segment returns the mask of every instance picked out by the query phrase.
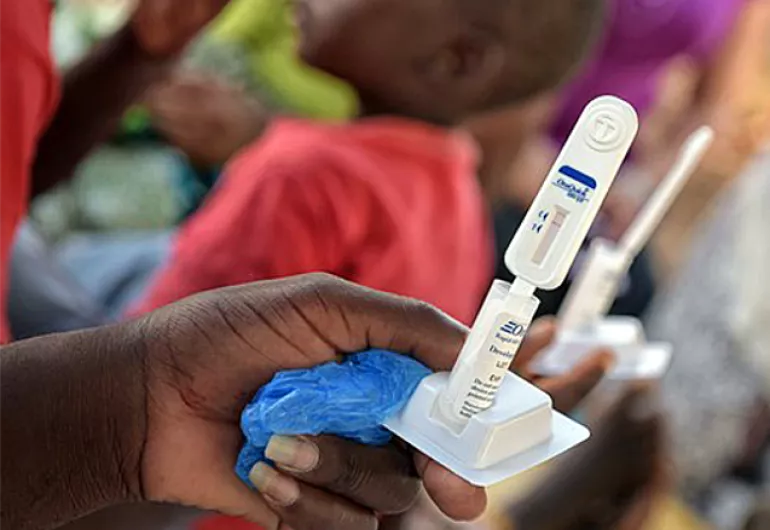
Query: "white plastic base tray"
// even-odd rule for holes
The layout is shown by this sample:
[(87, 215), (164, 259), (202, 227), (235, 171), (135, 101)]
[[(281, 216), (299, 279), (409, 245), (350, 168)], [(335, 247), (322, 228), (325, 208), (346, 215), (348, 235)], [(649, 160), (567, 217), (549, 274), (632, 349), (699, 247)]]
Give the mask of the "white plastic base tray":
[(560, 334), (555, 343), (534, 362), (532, 368), (535, 373), (547, 376), (554, 376), (566, 373), (593, 351), (600, 347), (610, 348), (615, 355), (616, 363), (607, 375), (607, 379), (618, 381), (642, 381), (657, 380), (663, 377), (670, 366), (672, 355), (672, 346), (667, 343), (646, 343), (641, 323), (637, 319), (626, 317), (608, 317), (595, 325), (579, 332)]
[(492, 407), (472, 417), (460, 434), (454, 433), (435, 417), (435, 404), (448, 380), (448, 374), (433, 374), (424, 380), (402, 412), (384, 423), (385, 427), (414, 447), (472, 484), (485, 487), (498, 483), (553, 458), (586, 440), (590, 435), (588, 429), (552, 409), (550, 397), (539, 389), (509, 373), (500, 388)]

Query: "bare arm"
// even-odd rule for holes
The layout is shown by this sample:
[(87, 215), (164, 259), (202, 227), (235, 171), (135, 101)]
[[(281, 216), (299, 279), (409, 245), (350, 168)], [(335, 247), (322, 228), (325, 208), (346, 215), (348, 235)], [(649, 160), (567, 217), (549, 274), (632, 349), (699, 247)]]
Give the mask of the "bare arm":
[(131, 477), (137, 477), (141, 446), (134, 441), (142, 438), (145, 427), (144, 394), (140, 349), (126, 326), (62, 335), (56, 335), (13, 344), (2, 349), (2, 481), (5, 485), (2, 501), (2, 526), (9, 529), (50, 528), (108, 506), (138, 498), (140, 487)]
[(717, 161), (723, 166), (716, 169), (718, 173), (732, 174), (755, 153), (761, 139), (752, 125), (757, 113), (767, 112), (762, 103), (766, 98), (766, 84), (760, 81), (767, 75), (768, 64), (767, 47), (769, 42), (767, 37), (770, 26), (770, 0), (747, 0), (720, 52), (712, 62), (702, 65), (690, 102), (669, 130), (656, 132), (658, 137), (652, 140), (650, 149), (645, 149), (641, 162), (655, 183), (665, 174), (683, 141), (694, 129), (707, 123), (716, 129), (715, 155), (709, 164), (712, 169)]
[(39, 142), (38, 149), (33, 168), (32, 193), (37, 195), (49, 189), (57, 183), (70, 177), (77, 165), (94, 147), (114, 133), (126, 108), (138, 99), (152, 83), (159, 80), (168, 72), (174, 61), (164, 58), (154, 58), (143, 51), (130, 27), (126, 27), (100, 44), (91, 54), (65, 74), (61, 104), (52, 122)]
[(229, 0), (142, 0), (127, 25), (116, 34), (102, 43), (78, 65), (72, 68), (65, 76), (61, 104), (52, 122), (40, 140), (33, 170), (32, 193), (36, 195), (50, 188), (58, 182), (69, 178), (77, 165), (93, 148), (114, 132), (125, 109), (139, 98), (148, 87), (166, 74), (184, 48), (210, 20), (220, 12)]
[[(631, 170), (633, 178), (619, 179), (602, 207), (607, 220), (604, 236), (617, 239), (626, 231), (642, 204), (670, 169), (681, 146), (689, 134), (705, 123), (716, 130), (716, 140), (702, 169), (684, 193), (689, 196), (689, 200), (679, 205), (671, 215), (679, 215), (686, 224), (707, 205), (721, 188), (757, 150), (761, 136), (752, 133), (757, 106), (761, 107), (767, 96), (751, 87), (765, 87), (760, 81), (761, 72), (767, 67), (766, 49), (770, 15), (770, 0), (746, 0), (743, 7), (720, 51), (709, 63), (692, 65), (684, 71), (687, 75), (677, 83), (673, 92), (660, 98), (660, 107), (644, 121), (636, 149), (637, 158)], [(678, 61), (672, 61), (670, 66), (681, 66)], [(676, 228), (678, 239), (681, 235), (680, 228)]]

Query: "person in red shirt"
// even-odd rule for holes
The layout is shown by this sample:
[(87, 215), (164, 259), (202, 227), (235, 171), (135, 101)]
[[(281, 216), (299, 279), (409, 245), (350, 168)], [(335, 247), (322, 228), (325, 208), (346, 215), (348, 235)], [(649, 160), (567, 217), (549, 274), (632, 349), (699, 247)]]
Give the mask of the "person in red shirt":
[(228, 0), (197, 0), (193, 3), (181, 0), (141, 0), (128, 24), (65, 75), (62, 93), (59, 99), (59, 83), (50, 54), (50, 22), (53, 6), (52, 0), (0, 0), (0, 161), (2, 165), (0, 172), (0, 345), (10, 339), (5, 316), (9, 255), (17, 226), (24, 214), (30, 197), (44, 191), (71, 174), (78, 162), (97, 144), (112, 133), (124, 110), (151, 84), (166, 75), (179, 53), (204, 25), (226, 5)]
[[(524, 0), (501, 2), (358, 0), (330, 3), (323, 0), (298, 1), (295, 14), (301, 35), (299, 53), (310, 64), (349, 82), (359, 93), (363, 111), (360, 119), (348, 124), (329, 125), (303, 120), (276, 120), (259, 141), (246, 148), (227, 168), (220, 184), (203, 208), (178, 232), (170, 260), (134, 310), (142, 313), (205, 289), (314, 271), (325, 271), (377, 289), (419, 298), (435, 305), (467, 324), (471, 321), (491, 280), (493, 250), (485, 205), (476, 176), (475, 145), (453, 127), (472, 115), (500, 107), (556, 85), (582, 56), (600, 17), (602, 1), (543, 2), (521, 14)], [(546, 30), (555, 36), (551, 39), (541, 39)]]

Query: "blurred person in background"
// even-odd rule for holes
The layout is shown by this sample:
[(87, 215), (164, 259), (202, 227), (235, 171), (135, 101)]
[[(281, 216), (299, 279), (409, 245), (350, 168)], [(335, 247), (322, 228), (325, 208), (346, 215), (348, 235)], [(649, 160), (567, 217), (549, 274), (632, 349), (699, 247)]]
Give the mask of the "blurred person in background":
[[(597, 95), (610, 94), (626, 99), (638, 110), (643, 126), (640, 141), (605, 204), (602, 215), (593, 229), (593, 234), (616, 239), (622, 233), (658, 180), (664, 175), (686, 134), (702, 123), (714, 124), (720, 136), (740, 128), (741, 119), (725, 106), (725, 77), (730, 75), (732, 63), (740, 62), (744, 56), (764, 53), (763, 38), (768, 29), (766, 25), (746, 24), (743, 16), (767, 0), (612, 0), (610, 21), (590, 62), (582, 68), (577, 79), (561, 90), (501, 113), (481, 117), (468, 125), (481, 144), (485, 155), (481, 175), (488, 194), (496, 204), (495, 228), (498, 251), (501, 256), (539, 186), (542, 178), (584, 105)], [(679, 114), (646, 135), (647, 119), (656, 102), (659, 85), (672, 62), (684, 57), (695, 64), (698, 77), (694, 94)], [(649, 254), (644, 252), (633, 265), (625, 289), (613, 307), (613, 313), (635, 315), (643, 313), (653, 295), (655, 282)], [(566, 282), (559, 290), (542, 294), (541, 313), (556, 314), (570, 283)], [(498, 277), (510, 277), (500, 257), (498, 264)]]
[[(72, 219), (80, 228), (140, 229), (168, 227), (195, 209), (218, 177), (220, 165), (262, 131), (270, 116), (285, 113), (338, 121), (352, 114), (357, 104), (347, 85), (304, 64), (295, 53), (297, 39), (286, 2), (239, 0), (233, 3), (190, 51), (183, 69), (168, 78), (146, 97), (145, 104), (130, 111), (120, 147), (109, 146), (84, 167), (78, 185), (56, 208), (43, 199), (34, 216), (44, 235), (59, 234), (63, 217)], [(673, 56), (688, 55), (711, 67), (695, 104), (681, 105), (684, 109), (707, 109), (711, 101), (722, 102), (718, 94), (725, 69), (733, 72), (744, 63), (734, 58), (752, 54), (763, 28), (756, 23), (743, 28), (745, 36), (729, 39), (719, 61), (713, 60), (731, 19), (738, 16), (725, 6), (728, 0), (714, 0), (718, 9), (704, 9), (673, 0), (651, 3), (614, 0), (616, 14), (597, 56), (563, 99), (561, 125), (543, 138), (563, 139), (565, 125), (592, 95), (612, 91), (631, 100), (647, 115), (659, 80)], [(496, 247), (503, 251), (556, 150), (543, 148), (533, 131), (544, 131), (558, 109), (554, 98), (544, 97), (535, 102), (491, 114), (471, 126), (483, 149), (481, 176), (497, 212), (495, 219)], [(58, 275), (71, 275), (110, 319), (120, 314), (145, 286), (154, 270), (168, 258), (170, 233), (140, 234), (110, 232), (107, 236), (77, 235), (63, 242), (50, 254), (67, 269)], [(624, 224), (636, 211), (627, 194), (641, 200), (648, 191), (641, 166), (656, 166), (660, 174), (668, 161), (661, 153), (677, 143), (675, 131), (687, 128), (667, 110), (665, 124), (653, 123), (654, 133), (643, 134), (626, 182), (609, 200), (604, 223), (594, 231), (603, 235), (619, 218)], [(646, 253), (632, 268), (631, 279), (612, 311), (624, 314), (641, 314), (652, 293), (654, 281)], [(681, 27), (690, 28), (669, 45), (636, 54), (632, 44)], [(568, 285), (552, 293), (545, 293), (541, 313), (555, 313)], [(134, 153), (128, 148), (138, 138), (146, 140), (148, 130), (161, 141), (155, 148), (141, 142)], [(27, 247), (40, 247), (30, 230), (23, 236)], [(623, 28), (637, 18), (645, 23), (628, 33)], [(746, 0), (747, 9), (767, 0)], [(511, 161), (521, 152), (517, 168), (510, 169)], [(509, 276), (500, 261), (497, 275)], [(705, 16), (700, 25), (687, 22)], [(744, 122), (732, 113), (735, 123)], [(615, 43), (632, 42), (618, 48)]]
[[(336, 122), (347, 120), (355, 116), (358, 106), (356, 92), (344, 82), (304, 62), (298, 54), (299, 39), (298, 30), (293, 20), (293, 3), (287, 0), (235, 0), (228, 5), (189, 52), (185, 64), (178, 76), (172, 76), (148, 97), (148, 110), (151, 120), (167, 141), (179, 148), (194, 162), (204, 167), (221, 166), (239, 150), (257, 137), (270, 117), (287, 115)], [(213, 74), (226, 80), (232, 88), (239, 87), (244, 95), (265, 110), (262, 117), (248, 111), (247, 104), (233, 94), (216, 95), (220, 91), (206, 82), (206, 74)], [(237, 58), (232, 68), (237, 74), (226, 73), (221, 63), (223, 57)], [(235, 135), (230, 129), (244, 132)], [(235, 112), (240, 107), (246, 112)]]
[(767, 237), (765, 215), (770, 199), (770, 144), (723, 195), (697, 237), (683, 267), (670, 287), (651, 306), (648, 324), (650, 336), (673, 343), (674, 361), (661, 386), (664, 407), (669, 416), (678, 484), (685, 497), (718, 528), (728, 530), (740, 528), (756, 501), (770, 491), (770, 361), (770, 295), (766, 278), (770, 260), (770, 241)]
[[(347, 124), (330, 124), (304, 119), (275, 119), (261, 139), (242, 151), (229, 166), (221, 184), (200, 211), (176, 233), (172, 255), (138, 306), (140, 311), (153, 309), (191, 294), (219, 286), (321, 270), (334, 273), (365, 285), (411, 296), (434, 303), (462, 322), (471, 322), (491, 280), (492, 260), (485, 206), (476, 174), (476, 147), (467, 135), (451, 127), (474, 114), (521, 100), (557, 85), (581, 58), (601, 19), (601, 0), (583, 0), (568, 8), (551, 4), (526, 9), (517, 7), (519, 0), (491, 4), (506, 6), (501, 33), (517, 28), (519, 38), (477, 37), (449, 17), (433, 25), (434, 39), (412, 35), (391, 21), (400, 16), (417, 27), (417, 14), (392, 7), (392, 16), (383, 19), (381, 0), (358, 0), (322, 10), (315, 1), (297, 4), (297, 16), (301, 29), (300, 52), (308, 62), (355, 85), (363, 104), (360, 117)], [(524, 31), (525, 25), (561, 34), (561, 38), (539, 44), (540, 37)], [(470, 13), (490, 25), (493, 17)]]
[[(183, 209), (174, 185), (182, 167), (182, 157), (169, 147), (163, 148), (145, 126), (142, 109), (133, 104), (150, 87), (174, 73), (184, 48), (194, 40), (191, 34), (182, 47), (174, 51), (172, 60), (163, 61), (126, 57), (126, 27), (132, 26), (136, 2), (120, 0), (69, 0), (55, 3), (51, 31), (53, 61), (69, 81), (93, 84), (102, 64), (117, 56), (116, 64), (108, 64), (105, 69), (111, 84), (96, 88), (110, 90), (119, 102), (106, 117), (100, 113), (100, 99), (86, 100), (83, 113), (73, 138), (88, 132), (90, 119), (100, 120), (101, 136), (85, 151), (70, 150), (74, 156), (60, 169), (44, 161), (50, 154), (40, 154), (36, 174), (51, 174), (60, 170), (63, 177), (57, 186), (51, 186), (57, 179), (48, 177), (49, 183), (31, 189), (33, 222), (25, 224), (17, 235), (10, 268), (9, 315), (15, 338), (24, 338), (52, 332), (95, 326), (115, 319), (126, 300), (133, 299), (147, 277), (165, 258), (169, 235), (165, 232), (137, 234), (130, 230), (159, 229), (175, 223)], [(94, 57), (98, 57), (97, 74), (92, 74)], [(228, 61), (219, 60), (226, 72)], [(117, 72), (123, 63), (127, 72)]]
[[(296, 53), (297, 39), (289, 1), (236, 0), (185, 51), (182, 58), (135, 103), (129, 107), (110, 138), (79, 163), (70, 182), (36, 196), (32, 206), (32, 222), (26, 224), (17, 239), (12, 266), (11, 317), (16, 337), (30, 337), (45, 333), (88, 327), (119, 318), (145, 287), (154, 271), (167, 259), (174, 225), (195, 210), (216, 181), (222, 167), (238, 150), (258, 137), (272, 116), (289, 114), (336, 122), (350, 117), (358, 106), (353, 92), (342, 82), (305, 64)], [(119, 30), (131, 13), (133, 2), (126, 0), (65, 0), (56, 4), (53, 32), (55, 58), (60, 68), (67, 72), (101, 40)]]
[[(44, 235), (55, 240), (73, 230), (144, 230), (169, 228), (193, 211), (216, 180), (222, 166), (242, 147), (258, 137), (271, 116), (284, 114), (338, 121), (352, 117), (357, 105), (354, 93), (344, 83), (305, 64), (296, 53), (297, 40), (289, 1), (239, 0), (231, 4), (187, 49), (178, 65), (127, 111), (113, 137), (79, 165), (73, 183), (39, 199), (32, 212)], [(131, 13), (132, 0), (65, 0), (57, 3), (53, 29), (55, 56), (60, 68), (67, 70), (99, 41), (115, 32)]]
[(227, 0), (199, 0), (192, 4), (175, 0), (145, 0), (139, 3), (128, 22), (65, 75), (61, 92), (50, 54), (50, 19), (54, 5), (45, 0), (19, 3), (4, 0), (2, 4), (2, 61), (2, 133), (3, 170), (0, 182), (0, 263), (2, 267), (0, 340), (9, 341), (5, 306), (11, 245), (30, 198), (47, 190), (71, 176), (77, 165), (94, 147), (114, 131), (124, 111), (146, 88), (166, 75), (174, 65), (179, 54), (200, 29), (220, 11)]

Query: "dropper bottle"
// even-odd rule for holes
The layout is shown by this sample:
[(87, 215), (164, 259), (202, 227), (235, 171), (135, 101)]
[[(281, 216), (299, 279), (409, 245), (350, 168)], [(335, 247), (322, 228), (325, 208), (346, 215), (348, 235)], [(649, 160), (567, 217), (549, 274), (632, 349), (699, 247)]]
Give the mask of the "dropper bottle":
[(522, 342), (541, 302), (533, 295), (536, 287), (523, 280), (515, 280), (512, 285), (500, 280), (496, 280), (486, 299), (483, 308), (464, 345), (451, 374), (447, 388), (437, 401), (441, 416), (452, 429), (459, 432), (472, 416), (492, 406), (496, 394)]

